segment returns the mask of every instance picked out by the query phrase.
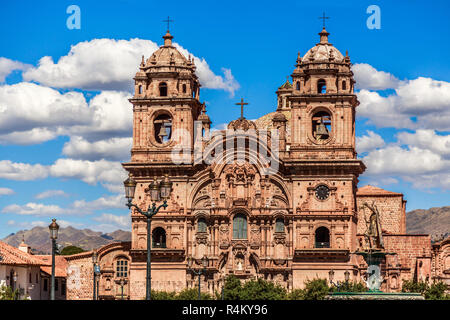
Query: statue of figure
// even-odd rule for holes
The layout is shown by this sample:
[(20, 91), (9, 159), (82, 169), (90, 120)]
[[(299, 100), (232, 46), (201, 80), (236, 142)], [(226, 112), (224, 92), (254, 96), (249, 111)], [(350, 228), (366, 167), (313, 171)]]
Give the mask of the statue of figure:
[(379, 212), (373, 201), (373, 203), (370, 206), (366, 203), (363, 204), (361, 208), (367, 208), (372, 212), (368, 220), (364, 213), (364, 218), (366, 222), (367, 229), (364, 235), (369, 249), (378, 249), (384, 247), (382, 236), (382, 232), (380, 222), (380, 216)]

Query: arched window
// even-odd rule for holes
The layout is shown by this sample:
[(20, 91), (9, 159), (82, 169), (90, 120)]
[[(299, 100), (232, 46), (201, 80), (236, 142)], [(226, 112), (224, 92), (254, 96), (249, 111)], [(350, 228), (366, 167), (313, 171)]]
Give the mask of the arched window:
[(142, 94), (142, 85), (139, 85), (138, 89), (138, 93), (141, 94)]
[(342, 81), (342, 90), (346, 90), (346, 81)]
[(158, 227), (154, 229), (152, 235), (152, 247), (155, 248), (166, 248), (166, 234), (165, 230), (161, 227)]
[(320, 79), (319, 81), (318, 79), (317, 87), (318, 93), (322, 94), (326, 93), (326, 83), (324, 79)]
[(245, 215), (241, 213), (234, 215), (233, 222), (233, 239), (247, 239), (247, 220)]
[(116, 277), (119, 278), (124, 277), (124, 278), (128, 277), (128, 261), (126, 258), (122, 257), (121, 257), (116, 260)]
[(167, 88), (167, 83), (163, 82), (162, 81), (159, 85), (159, 88), (160, 96), (167, 96), (168, 93)]
[(199, 218), (197, 223), (198, 227), (198, 232), (207, 232), (207, 226), (205, 218)]
[(186, 84), (183, 84), (182, 87), (182, 92), (185, 93), (186, 93), (187, 87), (186, 89)]
[(329, 230), (325, 227), (320, 227), (316, 229), (315, 236), (315, 247), (318, 248), (329, 248), (330, 246), (330, 237)]
[(312, 133), (313, 137), (317, 140), (325, 140), (329, 138), (331, 131), (332, 127), (330, 126), (332, 125), (331, 116), (328, 112), (324, 111), (319, 111), (314, 114), (312, 118)]
[(296, 90), (300, 90), (300, 82), (297, 81), (296, 84)]
[(285, 227), (284, 220), (283, 218), (278, 218), (276, 219), (275, 228), (275, 232), (284, 232)]
[(172, 119), (170, 115), (168, 114), (161, 114), (155, 118), (154, 123), (154, 137), (157, 142), (162, 144), (167, 142), (170, 141), (171, 137), (172, 127)]

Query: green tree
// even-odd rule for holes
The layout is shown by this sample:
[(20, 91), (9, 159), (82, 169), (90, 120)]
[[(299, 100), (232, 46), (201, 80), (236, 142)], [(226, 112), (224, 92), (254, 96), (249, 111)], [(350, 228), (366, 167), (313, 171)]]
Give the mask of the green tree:
[(255, 281), (255, 280), (248, 281), (243, 285), (241, 295), (241, 300), (284, 300), (287, 298), (287, 294), (286, 289), (278, 285), (274, 285), (274, 283), (265, 280), (260, 278)]
[(176, 292), (172, 292), (158, 291), (151, 290), (151, 299), (154, 300), (175, 300), (176, 298)]
[[(367, 290), (367, 288), (365, 284), (361, 282), (345, 281), (347, 282), (341, 282), (339, 287), (339, 291), (342, 292), (366, 292)], [(338, 290), (338, 288), (334, 286), (333, 286), (330, 288), (332, 292), (337, 292)]]
[(9, 286), (3, 286), (1, 287), (0, 288), (0, 300), (15, 300), (19, 299), (20, 294), (18, 289), (14, 290)]
[(304, 300), (304, 290), (302, 289), (294, 289), (287, 295), (287, 299), (290, 300)]
[(314, 280), (309, 280), (305, 282), (305, 288), (303, 291), (303, 299), (306, 300), (323, 300), (329, 293), (331, 291), (329, 287), (326, 279), (312, 279)]
[(234, 275), (230, 275), (226, 277), (223, 291), (224, 299), (225, 300), (241, 300), (242, 285), (240, 280), (235, 276)]
[[(180, 300), (198, 300), (198, 288), (192, 288), (190, 289), (186, 288), (176, 295), (175, 299)], [(211, 300), (214, 298), (208, 293), (201, 292), (201, 300)]]
[(81, 253), (86, 251), (84, 249), (74, 246), (66, 246), (68, 247), (64, 247), (60, 253), (62, 255), (71, 255)]
[(421, 281), (409, 280), (404, 280), (402, 287), (402, 292), (408, 292), (419, 293), (423, 295), (427, 300), (450, 300), (450, 295), (446, 294), (447, 286), (444, 282), (440, 281), (431, 283), (431, 285), (424, 281), (420, 280)]

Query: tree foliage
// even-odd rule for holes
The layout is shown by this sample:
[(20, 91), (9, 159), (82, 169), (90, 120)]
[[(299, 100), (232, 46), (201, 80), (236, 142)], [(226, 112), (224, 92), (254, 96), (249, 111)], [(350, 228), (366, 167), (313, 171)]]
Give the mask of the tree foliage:
[(225, 279), (224, 292), (223, 291), (224, 300), (283, 300), (287, 298), (287, 294), (286, 289), (278, 285), (276, 285), (263, 279), (252, 280), (248, 281), (243, 284), (241, 282), (236, 276), (230, 275)]
[[(174, 292), (157, 291), (151, 290), (151, 299), (154, 300), (198, 300), (198, 289), (194, 288), (189, 289), (187, 288), (178, 293)], [(203, 292), (201, 292), (201, 300), (212, 300), (213, 298), (210, 294)]]
[(423, 295), (427, 300), (450, 300), (450, 295), (446, 294), (447, 286), (444, 282), (440, 281), (436, 282), (435, 280), (432, 284), (421, 280), (419, 281), (411, 280), (404, 280), (402, 287), (402, 292), (408, 292), (419, 293)]
[(305, 283), (305, 287), (303, 290), (303, 299), (306, 300), (324, 300), (325, 296), (329, 294), (330, 290), (328, 283), (326, 279), (314, 279), (312, 280), (307, 280)]
[(60, 253), (62, 255), (71, 255), (81, 253), (85, 251), (81, 248), (74, 246), (66, 246), (68, 247), (64, 247)]
[(9, 286), (4, 286), (0, 287), (0, 300), (18, 300), (20, 295), (18, 289), (14, 290)]

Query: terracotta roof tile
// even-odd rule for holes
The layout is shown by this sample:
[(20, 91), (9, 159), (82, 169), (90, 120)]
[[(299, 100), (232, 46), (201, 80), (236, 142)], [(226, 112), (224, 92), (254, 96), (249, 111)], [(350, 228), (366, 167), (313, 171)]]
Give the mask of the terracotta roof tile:
[(370, 185), (367, 185), (357, 189), (357, 195), (388, 195), (403, 196), (403, 194), (385, 190), (381, 188)]
[[(67, 277), (67, 268), (68, 264), (67, 261), (64, 256), (55, 256), (55, 276), (58, 277)], [(41, 267), (41, 271), (42, 271), (50, 275), (51, 275), (51, 264), (52, 260), (51, 255), (41, 255), (39, 256), (35, 256), (38, 258), (42, 261), (43, 265)]]
[(30, 254), (22, 251), (4, 242), (0, 242), (0, 258), (1, 256), (0, 264), (11, 265), (42, 265), (43, 263), (41, 260)]

